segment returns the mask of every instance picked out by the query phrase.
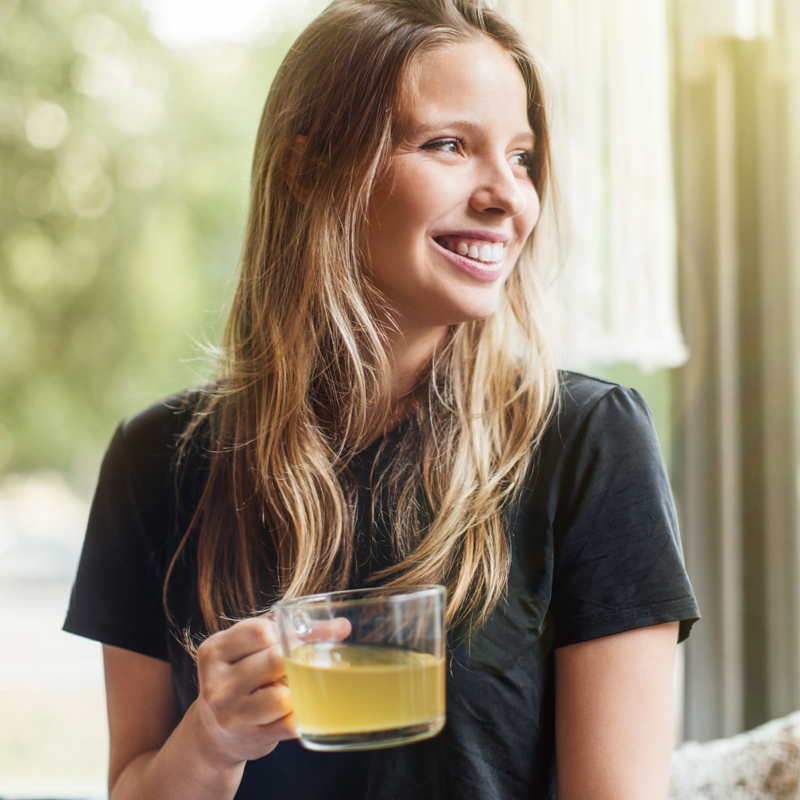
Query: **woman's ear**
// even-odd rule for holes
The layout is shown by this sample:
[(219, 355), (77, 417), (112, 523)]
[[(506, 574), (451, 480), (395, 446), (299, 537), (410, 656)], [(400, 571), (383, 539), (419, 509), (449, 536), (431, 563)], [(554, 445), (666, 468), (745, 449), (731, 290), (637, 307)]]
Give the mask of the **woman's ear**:
[(287, 148), (286, 155), (283, 161), (283, 171), (285, 180), (295, 198), (302, 204), (306, 205), (308, 198), (308, 188), (304, 184), (303, 173), (300, 167), (308, 140), (306, 135), (297, 135)]

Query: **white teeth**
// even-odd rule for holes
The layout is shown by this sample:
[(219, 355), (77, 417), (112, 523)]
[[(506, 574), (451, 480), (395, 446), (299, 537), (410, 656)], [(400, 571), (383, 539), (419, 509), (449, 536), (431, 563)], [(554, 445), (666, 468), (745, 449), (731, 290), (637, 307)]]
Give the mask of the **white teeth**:
[(447, 249), (460, 255), (486, 263), (497, 263), (502, 261), (504, 253), (504, 244), (500, 243), (486, 243), (479, 245), (448, 238), (446, 242), (442, 242)]

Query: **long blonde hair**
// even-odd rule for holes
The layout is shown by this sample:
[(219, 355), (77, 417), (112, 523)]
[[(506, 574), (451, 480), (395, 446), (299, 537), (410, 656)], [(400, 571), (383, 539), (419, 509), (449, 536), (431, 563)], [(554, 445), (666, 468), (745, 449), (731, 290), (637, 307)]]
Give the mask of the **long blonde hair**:
[[(360, 248), (369, 199), (403, 134), (402, 93), (411, 62), (420, 54), (458, 42), (490, 37), (515, 59), (528, 88), (528, 117), (535, 134), (537, 155), (530, 174), (541, 198), (547, 189), (550, 166), (547, 120), (534, 58), (508, 21), (479, 0), (342, 0), (333, 4), (301, 34), (282, 64), (268, 96), (258, 133), (252, 173), (251, 200), (240, 278), (226, 330), (219, 380), (206, 390), (183, 440), (181, 458), (195, 447), (209, 460), (204, 490), (168, 574), (192, 536), (196, 536), (200, 605), (209, 632), (226, 626), (225, 618), (253, 612), (274, 599), (345, 587), (353, 571), (354, 492), (347, 472), (351, 455), (368, 445), (392, 415), (391, 366), (385, 335), (373, 313), (384, 301), (365, 278)], [(482, 622), (503, 595), (510, 563), (503, 516), (531, 468), (531, 458), (554, 403), (556, 375), (543, 332), (532, 235), (503, 289), (499, 309), (488, 319), (453, 326), (412, 406), (415, 435), (405, 437), (381, 483), (389, 504), (396, 565), (372, 577), (385, 585), (443, 583), (448, 587), (447, 623)]]

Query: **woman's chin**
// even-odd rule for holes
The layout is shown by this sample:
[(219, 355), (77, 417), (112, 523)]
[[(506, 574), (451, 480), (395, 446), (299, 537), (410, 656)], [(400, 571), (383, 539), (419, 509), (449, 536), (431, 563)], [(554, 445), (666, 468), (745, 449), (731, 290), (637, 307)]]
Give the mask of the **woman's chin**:
[[(480, 321), (489, 318), (497, 311), (499, 304), (499, 287), (496, 291), (492, 291), (490, 295), (485, 297), (474, 298), (471, 303), (463, 303), (459, 309), (454, 309), (453, 317), (457, 323), (462, 323)], [(487, 291), (481, 294), (489, 294)]]

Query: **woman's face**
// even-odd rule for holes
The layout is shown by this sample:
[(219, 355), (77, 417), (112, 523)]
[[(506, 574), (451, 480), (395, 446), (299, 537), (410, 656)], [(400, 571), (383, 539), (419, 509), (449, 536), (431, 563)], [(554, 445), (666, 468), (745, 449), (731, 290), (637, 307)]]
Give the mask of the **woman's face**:
[(501, 290), (539, 216), (539, 200), (528, 171), (535, 139), (528, 120), (526, 87), (520, 71), (506, 51), (487, 39), (456, 44), (421, 56), (411, 68), (407, 107), (407, 135), (395, 151), (386, 180), (376, 189), (371, 200), (367, 234), (367, 271), (374, 285), (383, 293), (398, 319), (402, 334), (422, 334), (460, 322), (485, 318), (495, 310)]

